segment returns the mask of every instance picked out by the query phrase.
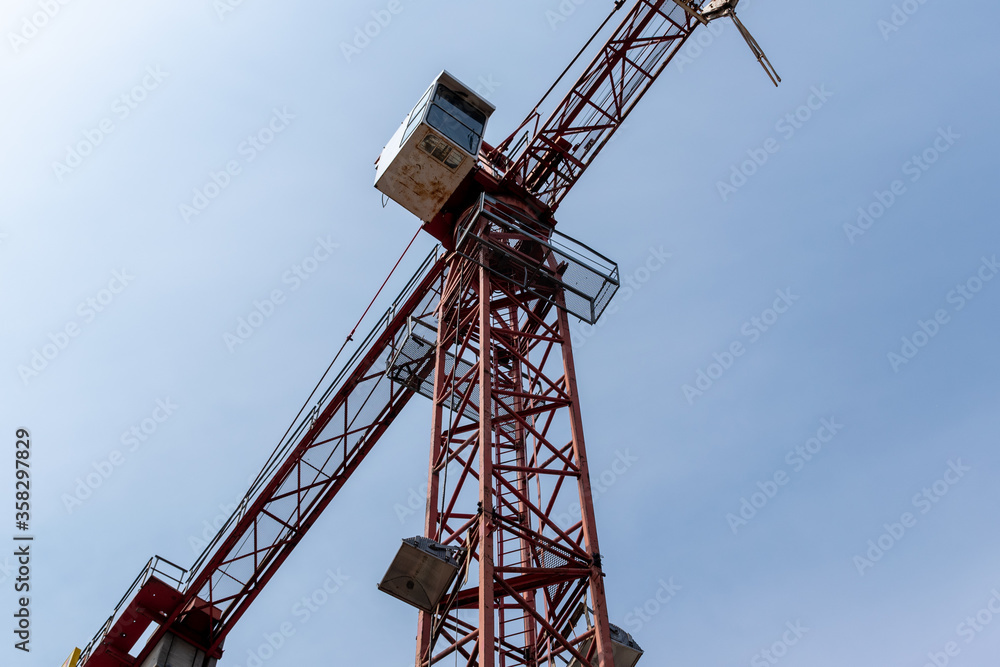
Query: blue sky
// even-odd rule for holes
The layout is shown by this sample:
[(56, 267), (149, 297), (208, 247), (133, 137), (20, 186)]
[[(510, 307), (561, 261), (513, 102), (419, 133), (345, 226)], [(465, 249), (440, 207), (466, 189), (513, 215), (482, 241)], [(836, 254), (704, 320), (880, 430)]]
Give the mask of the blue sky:
[[(731, 24), (698, 32), (558, 210), (559, 228), (616, 261), (631, 283), (595, 329), (575, 327), (576, 355), (592, 471), (604, 481), (596, 502), (612, 619), (636, 637), (647, 665), (923, 665), (950, 652), (949, 665), (985, 666), (1000, 648), (1000, 622), (987, 607), (1000, 586), (997, 471), (999, 280), (993, 280), (1000, 243), (992, 194), (998, 173), (996, 7), (982, 3), (959, 17), (940, 0), (783, 4), (743, 0), (741, 15), (784, 80), (775, 90)], [(17, 427), (32, 431), (33, 635), (31, 655), (0, 646), (3, 664), (52, 667), (88, 641), (153, 553), (190, 566), (199, 534), (239, 498), (415, 231), (416, 220), (372, 189), (374, 158), (432, 79), (445, 68), (497, 105), (485, 138), (497, 143), (517, 125), (610, 10), (611, 1), (418, 2), (406, 0), (341, 3), (189, 0), (154, 6), (108, 0), (59, 3), (11, 0), (0, 13), (0, 147), (0, 309), (4, 356), (0, 376), (0, 434), (13, 452)], [(420, 532), (421, 519), (404, 511), (425, 480), (430, 405), (415, 399), (228, 639), (224, 665), (244, 666), (283, 627), (292, 629), (265, 665), (309, 664), (335, 656), (346, 664), (411, 664), (416, 613), (374, 589), (402, 538)], [(277, 289), (285, 297), (245, 343), (227, 346), (226, 335)], [(11, 626), (15, 600), (9, 562), (0, 558), (0, 605)], [(109, 475), (78, 504), (66, 502), (81, 482), (114, 458)], [(341, 589), (306, 615), (300, 601), (320, 589), (336, 573)], [(434, 244), (423, 235), (401, 264), (406, 277)], [(219, 190), (196, 215), (184, 214), (214, 177)], [(138, 446), (121, 435), (146, 420), (156, 428)], [(347, 49), (374, 14), (384, 22), (374, 37)], [(25, 371), (48, 344), (50, 357), (35, 375)], [(3, 485), (13, 499), (12, 453)], [(247, 142), (268, 127), (266, 146)], [(310, 256), (315, 270), (292, 278)]]

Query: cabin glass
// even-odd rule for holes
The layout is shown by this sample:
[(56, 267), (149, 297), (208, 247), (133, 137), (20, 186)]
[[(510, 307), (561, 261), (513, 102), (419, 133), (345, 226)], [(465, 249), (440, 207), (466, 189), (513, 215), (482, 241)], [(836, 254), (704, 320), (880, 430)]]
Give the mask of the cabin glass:
[(414, 108), (409, 116), (407, 125), (399, 145), (403, 145), (419, 124), (422, 118), (424, 110), (429, 100), (433, 88), (426, 90), (424, 95)]
[(427, 116), (428, 124), (442, 133), (468, 153), (474, 155), (478, 152), (479, 144), (487, 119), (486, 114), (469, 103), (444, 85), (439, 83)]

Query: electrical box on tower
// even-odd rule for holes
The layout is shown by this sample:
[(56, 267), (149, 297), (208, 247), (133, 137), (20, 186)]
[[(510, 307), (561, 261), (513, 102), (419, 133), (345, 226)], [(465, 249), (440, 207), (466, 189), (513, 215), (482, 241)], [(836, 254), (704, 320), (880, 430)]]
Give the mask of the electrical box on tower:
[(375, 188), (425, 222), (430, 222), (439, 212), (476, 165), (486, 124), (495, 107), (444, 70), (434, 81), (384, 148), (377, 162)]

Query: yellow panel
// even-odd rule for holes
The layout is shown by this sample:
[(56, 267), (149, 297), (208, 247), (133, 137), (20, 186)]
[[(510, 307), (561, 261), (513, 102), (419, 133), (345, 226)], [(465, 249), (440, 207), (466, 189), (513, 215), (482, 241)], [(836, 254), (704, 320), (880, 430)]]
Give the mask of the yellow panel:
[(62, 667), (76, 667), (80, 657), (81, 651), (78, 647), (72, 653), (68, 659), (62, 664)]

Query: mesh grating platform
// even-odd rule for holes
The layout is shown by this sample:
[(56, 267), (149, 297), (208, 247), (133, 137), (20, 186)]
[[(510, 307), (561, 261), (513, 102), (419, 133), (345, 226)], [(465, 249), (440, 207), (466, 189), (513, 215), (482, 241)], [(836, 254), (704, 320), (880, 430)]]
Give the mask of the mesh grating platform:
[[(394, 381), (433, 401), (434, 381), (434, 353), (437, 342), (437, 319), (428, 315), (420, 318), (408, 317), (406, 333), (387, 362), (387, 375)], [(494, 398), (507, 406), (508, 410), (495, 412), (492, 424), (510, 437), (517, 431), (517, 425), (511, 414), (514, 410), (514, 401), (506, 395)], [(456, 358), (453, 350), (449, 349), (445, 351), (445, 374), (452, 378), (464, 378), (477, 364), (476, 359)], [(479, 419), (479, 389), (477, 385), (472, 391), (471, 400), (464, 406), (463, 413), (469, 419)], [(468, 390), (468, 381), (455, 380), (455, 392), (463, 394)], [(453, 412), (459, 406), (449, 406)]]
[(410, 317), (407, 322), (407, 333), (401, 344), (387, 364), (389, 377), (394, 381), (407, 387), (428, 398), (432, 398), (433, 384), (433, 354), (436, 344), (436, 325), (422, 319)]
[(596, 323), (619, 287), (619, 272), (616, 264), (582, 243), (528, 216), (523, 212), (484, 194), (476, 208), (465, 216), (459, 227), (456, 252), (481, 266), (479, 249), (488, 252), (488, 267), (491, 272), (549, 303), (557, 305), (557, 295), (561, 289), (565, 295), (565, 311), (591, 324)]
[[(428, 399), (433, 399), (434, 377), (434, 353), (437, 337), (437, 320), (430, 316), (422, 318), (409, 317), (408, 322), (408, 334), (388, 364), (388, 375), (392, 380), (409, 388)], [(474, 364), (464, 359), (459, 359), (456, 368), (455, 354), (446, 350), (445, 373), (453, 377), (463, 377), (473, 368)], [(464, 412), (467, 417), (473, 419), (478, 418), (478, 388), (474, 388), (472, 400), (465, 407)], [(468, 384), (460, 381), (456, 386), (458, 390), (464, 392)]]

